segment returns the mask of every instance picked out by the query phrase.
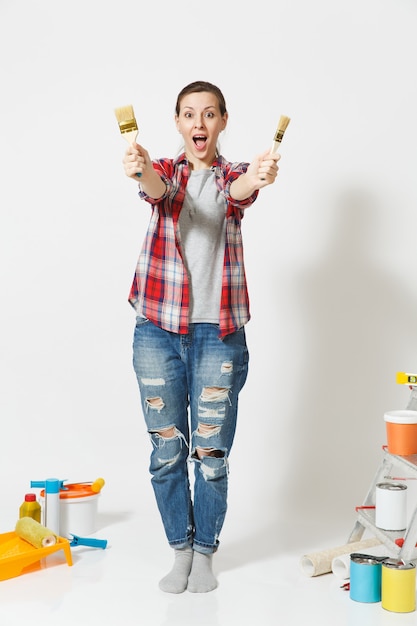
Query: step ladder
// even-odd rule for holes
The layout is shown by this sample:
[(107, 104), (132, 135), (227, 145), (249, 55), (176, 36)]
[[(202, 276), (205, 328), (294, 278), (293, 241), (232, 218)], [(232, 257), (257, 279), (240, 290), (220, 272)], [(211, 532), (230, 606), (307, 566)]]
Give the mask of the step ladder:
[[(384, 445), (382, 460), (376, 472), (362, 505), (356, 509), (357, 517), (355, 524), (348, 539), (348, 543), (360, 541), (367, 528), (387, 549), (387, 556), (405, 561), (411, 561), (417, 558), (417, 501), (408, 525), (405, 531), (389, 531), (378, 528), (375, 524), (375, 494), (377, 484), (389, 480), (398, 475), (411, 479), (417, 479), (417, 454), (406, 456), (401, 456), (390, 454)], [(407, 408), (409, 410), (417, 410), (417, 375), (400, 372), (397, 375), (397, 383), (409, 385), (411, 392)]]

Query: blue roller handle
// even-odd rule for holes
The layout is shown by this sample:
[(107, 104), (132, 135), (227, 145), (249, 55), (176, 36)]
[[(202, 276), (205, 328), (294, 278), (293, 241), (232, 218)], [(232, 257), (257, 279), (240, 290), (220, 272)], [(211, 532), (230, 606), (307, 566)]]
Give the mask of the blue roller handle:
[(71, 547), (83, 545), (84, 546), (92, 547), (105, 549), (107, 545), (107, 540), (103, 540), (91, 538), (85, 538), (77, 536), (78, 535), (71, 534), (72, 538), (70, 545)]

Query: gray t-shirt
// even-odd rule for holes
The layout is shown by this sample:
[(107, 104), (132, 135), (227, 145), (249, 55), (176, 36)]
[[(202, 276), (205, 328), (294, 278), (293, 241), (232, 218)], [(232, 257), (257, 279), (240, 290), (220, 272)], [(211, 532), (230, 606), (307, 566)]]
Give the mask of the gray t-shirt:
[(226, 226), (225, 213), (225, 200), (222, 194), (217, 189), (214, 170), (209, 169), (191, 171), (186, 190), (185, 198), (179, 219), (180, 235), (184, 259), (190, 282), (190, 323), (204, 322), (219, 323), (219, 317), (225, 245), (225, 230)]

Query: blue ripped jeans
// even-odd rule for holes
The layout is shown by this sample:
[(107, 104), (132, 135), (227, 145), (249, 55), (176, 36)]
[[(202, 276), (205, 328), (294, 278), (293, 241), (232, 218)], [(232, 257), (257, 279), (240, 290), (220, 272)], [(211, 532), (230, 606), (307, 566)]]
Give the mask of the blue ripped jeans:
[[(249, 360), (244, 328), (219, 340), (217, 325), (206, 323), (191, 324), (187, 336), (166, 331), (138, 316), (134, 334), (133, 363), (139, 386), (144, 416), (153, 447), (150, 462), (150, 471), (157, 503), (169, 544), (178, 549), (191, 545), (196, 551), (208, 554), (216, 551), (227, 508), (228, 459), (235, 434), (239, 393), (246, 380)], [(188, 469), (188, 460), (194, 462), (194, 494), (192, 499)], [(164, 437), (164, 430), (170, 433)]]

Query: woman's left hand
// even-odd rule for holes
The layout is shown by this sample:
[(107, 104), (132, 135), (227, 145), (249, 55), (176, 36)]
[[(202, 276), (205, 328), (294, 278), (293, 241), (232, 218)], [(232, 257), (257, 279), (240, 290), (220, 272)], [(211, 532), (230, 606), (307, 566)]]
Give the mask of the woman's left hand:
[(279, 153), (271, 153), (269, 150), (254, 158), (246, 173), (253, 178), (257, 188), (260, 189), (273, 183), (277, 176), (279, 168), (278, 166), (278, 162), (281, 158)]

